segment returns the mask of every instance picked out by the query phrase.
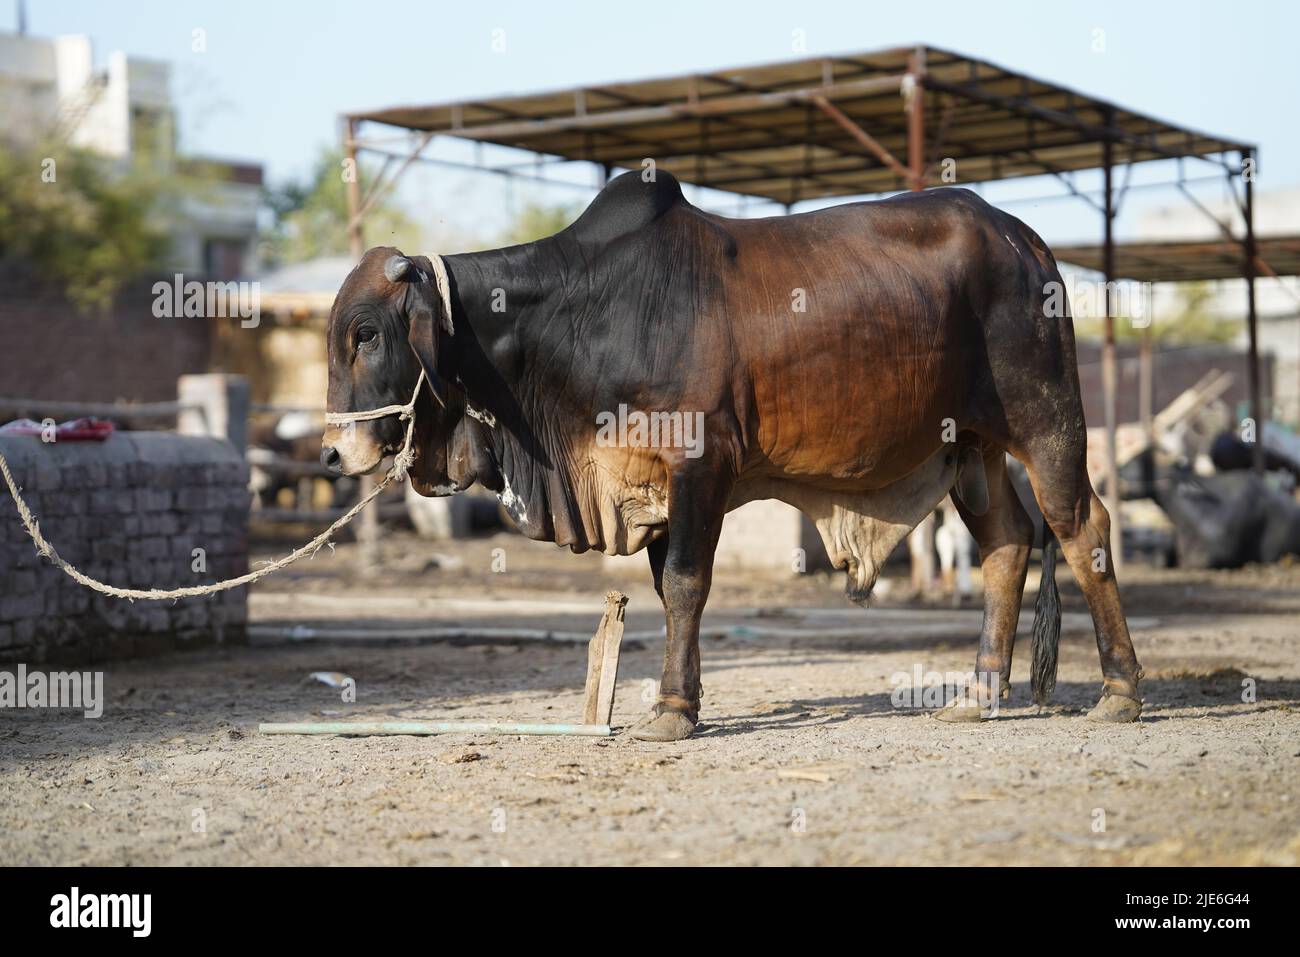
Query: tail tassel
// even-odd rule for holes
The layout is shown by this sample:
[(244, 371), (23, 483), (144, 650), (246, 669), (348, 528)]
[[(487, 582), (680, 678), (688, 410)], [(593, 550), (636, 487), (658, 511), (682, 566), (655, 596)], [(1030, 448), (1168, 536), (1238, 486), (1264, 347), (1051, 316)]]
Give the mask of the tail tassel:
[(1042, 561), (1042, 574), (1036, 605), (1032, 632), (1031, 655), (1031, 689), (1034, 702), (1041, 707), (1049, 702), (1056, 687), (1061, 619), (1060, 597), (1056, 581), (1056, 539), (1050, 527), (1045, 524)]

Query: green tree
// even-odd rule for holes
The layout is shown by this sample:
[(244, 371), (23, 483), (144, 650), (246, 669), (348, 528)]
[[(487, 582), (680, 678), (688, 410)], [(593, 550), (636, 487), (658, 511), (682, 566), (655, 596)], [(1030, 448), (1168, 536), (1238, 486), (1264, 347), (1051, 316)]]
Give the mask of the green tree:
[[(272, 263), (300, 262), (323, 256), (349, 254), (347, 202), (343, 155), (339, 147), (321, 149), (310, 174), (301, 179), (291, 179), (267, 190), (267, 202), (274, 216), (274, 224), (264, 238), (267, 257)], [(365, 218), (366, 243), (391, 245), (413, 252), (422, 248), (422, 231), (413, 220), (393, 205), (390, 195), (367, 211)], [(363, 170), (361, 178), (363, 189), (374, 179)]]
[(580, 210), (578, 206), (570, 204), (550, 205), (530, 202), (526, 204), (513, 223), (502, 232), (500, 239), (501, 245), (510, 245), (526, 243), (555, 234), (573, 222)]
[[(1156, 317), (1150, 330), (1154, 342), (1175, 345), (1186, 345), (1206, 343), (1222, 343), (1234, 341), (1242, 329), (1241, 323), (1215, 315), (1210, 309), (1215, 293), (1211, 284), (1206, 282), (1186, 282), (1178, 285), (1178, 306)], [(1082, 339), (1101, 340), (1105, 321), (1100, 317), (1075, 317), (1074, 323), (1077, 336)], [(1114, 323), (1116, 341), (1136, 341), (1143, 337), (1143, 329), (1124, 317), (1118, 317)]]
[(83, 308), (107, 308), (121, 288), (132, 279), (165, 265), (168, 257), (170, 216), (174, 208), (174, 185), (150, 166), (125, 166), (51, 138), (31, 144), (10, 143), (0, 147), (0, 259), (22, 263), (40, 277), (61, 284), (68, 298)]

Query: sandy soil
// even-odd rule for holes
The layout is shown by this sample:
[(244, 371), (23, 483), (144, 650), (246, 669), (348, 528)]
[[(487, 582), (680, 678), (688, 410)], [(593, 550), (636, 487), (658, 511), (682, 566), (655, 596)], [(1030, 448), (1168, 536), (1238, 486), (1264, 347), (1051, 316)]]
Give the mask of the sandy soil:
[[(495, 737), (353, 738), (260, 736), (257, 722), (369, 717), (574, 721), (580, 714), (586, 648), (561, 640), (469, 645), (391, 638), (403, 628), (432, 624), (524, 626), (590, 634), (599, 619), (604, 589), (618, 586), (632, 597), (614, 722), (626, 726), (646, 711), (662, 656), (659, 611), (643, 566), (611, 566), (508, 536), (432, 547), (396, 535), (387, 540), (389, 571), (371, 584), (353, 578), (347, 546), (253, 596), (257, 636), (252, 646), (108, 665), (106, 714), (97, 721), (67, 712), (0, 712), (0, 859), (13, 864), (1085, 864), (1298, 864), (1300, 852), (1300, 569), (1290, 567), (1196, 574), (1132, 569), (1121, 579), (1146, 680), (1144, 718), (1132, 726), (1096, 726), (1083, 719), (1101, 681), (1089, 622), (1063, 568), (1066, 614), (1057, 700), (1044, 714), (1029, 706), (1023, 637), (1011, 703), (996, 720), (972, 726), (937, 723), (923, 710), (893, 707), (891, 676), (898, 672), (965, 670), (973, 663), (980, 611), (903, 605), (886, 597), (870, 611), (847, 605), (838, 580), (723, 574), (716, 581), (703, 645), (705, 702), (697, 736), (671, 745), (609, 739)], [(377, 635), (340, 642), (302, 638), (301, 626), (377, 626)], [(357, 679), (357, 702), (306, 678), (313, 671), (340, 671)], [(505, 548), (510, 571), (490, 572), (494, 548)]]

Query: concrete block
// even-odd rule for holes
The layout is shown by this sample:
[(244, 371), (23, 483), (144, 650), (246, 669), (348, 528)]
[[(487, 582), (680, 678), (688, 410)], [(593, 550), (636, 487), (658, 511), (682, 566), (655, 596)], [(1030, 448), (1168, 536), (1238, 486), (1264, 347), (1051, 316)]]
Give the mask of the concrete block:
[(748, 503), (726, 515), (715, 557), (715, 567), (779, 571), (784, 571), (794, 574), (827, 564), (824, 548), (814, 525), (793, 507), (775, 500), (762, 500)]

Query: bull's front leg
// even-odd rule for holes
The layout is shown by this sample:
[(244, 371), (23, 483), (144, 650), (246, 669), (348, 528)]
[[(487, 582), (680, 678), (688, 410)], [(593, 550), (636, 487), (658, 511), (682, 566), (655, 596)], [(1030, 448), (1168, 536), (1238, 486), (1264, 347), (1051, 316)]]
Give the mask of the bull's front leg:
[(651, 543), (648, 550), (654, 583), (665, 609), (666, 633), (664, 668), (656, 704), (646, 720), (631, 730), (634, 738), (647, 741), (674, 741), (689, 737), (698, 721), (701, 692), (701, 668), (699, 646), (700, 621), (710, 588), (714, 556), (725, 510), (726, 493), (713, 482), (694, 482), (685, 478), (673, 482), (669, 498), (669, 533)]

